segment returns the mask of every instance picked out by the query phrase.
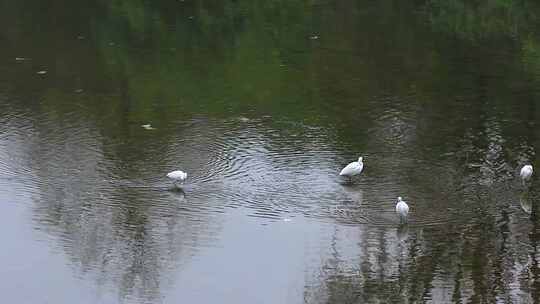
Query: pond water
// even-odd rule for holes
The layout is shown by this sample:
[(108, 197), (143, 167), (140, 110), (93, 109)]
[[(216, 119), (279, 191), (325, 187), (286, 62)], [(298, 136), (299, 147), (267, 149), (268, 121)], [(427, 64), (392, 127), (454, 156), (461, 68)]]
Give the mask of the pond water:
[[(472, 4), (467, 1), (224, 1), (218, 4), (207, 1), (49, 1), (5, 1), (0, 4), (0, 228), (0, 292), (5, 303), (518, 303), (540, 302), (540, 230), (538, 178), (523, 186), (518, 179), (520, 166), (537, 164), (535, 154), (540, 144), (540, 58), (539, 5), (530, 1), (488, 1)], [(337, 175), (342, 167), (363, 155), (365, 171), (349, 185)], [(181, 191), (174, 190), (164, 174), (181, 168), (190, 176)], [(411, 209), (408, 225), (400, 225), (394, 210), (397, 196), (402, 196)]]

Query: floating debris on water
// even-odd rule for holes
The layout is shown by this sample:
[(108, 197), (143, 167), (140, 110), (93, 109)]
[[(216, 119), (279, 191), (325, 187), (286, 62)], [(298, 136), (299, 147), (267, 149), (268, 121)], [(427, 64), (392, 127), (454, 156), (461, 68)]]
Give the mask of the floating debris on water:
[(42, 75), (47, 74), (47, 71), (46, 70), (42, 70), (35, 73), (38, 73), (36, 74)]
[(78, 93), (82, 93), (83, 91), (83, 89), (77, 89), (73, 92)]
[(315, 40), (319, 39), (319, 36), (318, 35), (314, 35), (310, 37), (311, 40)]
[(147, 130), (155, 130), (155, 128), (150, 125), (152, 124), (143, 124), (145, 125), (141, 125), (141, 127)]
[(30, 60), (30, 58), (20, 57), (16, 57), (15, 60), (18, 61), (25, 61)]

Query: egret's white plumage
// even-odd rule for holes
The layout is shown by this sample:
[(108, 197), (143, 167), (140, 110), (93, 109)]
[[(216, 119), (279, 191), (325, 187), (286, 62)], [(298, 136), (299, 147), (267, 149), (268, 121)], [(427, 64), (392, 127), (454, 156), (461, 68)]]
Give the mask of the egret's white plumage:
[(342, 169), (339, 175), (341, 176), (345, 176), (350, 178), (353, 176), (358, 175), (362, 172), (363, 168), (363, 161), (362, 163), (363, 158), (359, 157), (358, 161), (349, 163), (347, 166)]
[(530, 179), (533, 173), (533, 169), (532, 165), (527, 165), (523, 166), (520, 172), (520, 176), (523, 182), (524, 182)]
[(407, 221), (408, 214), (409, 210), (409, 207), (405, 201), (403, 201), (401, 197), (398, 197), (398, 198), (396, 206), (396, 212), (400, 218), (400, 221), (403, 223)]
[(175, 185), (178, 186), (182, 183), (187, 179), (187, 173), (184, 172), (180, 170), (176, 170), (178, 171), (173, 171), (168, 173), (167, 176), (168, 178), (172, 179)]

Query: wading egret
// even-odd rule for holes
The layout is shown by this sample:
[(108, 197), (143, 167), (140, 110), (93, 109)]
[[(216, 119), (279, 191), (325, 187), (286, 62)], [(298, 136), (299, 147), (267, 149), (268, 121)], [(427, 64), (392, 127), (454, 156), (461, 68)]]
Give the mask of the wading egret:
[(167, 177), (174, 181), (173, 182), (175, 186), (180, 188), (180, 186), (187, 178), (187, 173), (184, 172), (180, 170), (176, 170), (178, 171), (173, 171), (167, 174)]
[(523, 166), (520, 172), (520, 176), (523, 184), (530, 179), (533, 173), (533, 169), (532, 165), (526, 165), (524, 166)]
[(409, 208), (406, 202), (402, 200), (402, 197), (398, 197), (396, 207), (396, 213), (398, 214), (401, 223), (406, 223), (407, 221), (408, 214), (409, 210)]
[(363, 158), (361, 157), (360, 156), (357, 162), (352, 162), (342, 169), (339, 175), (342, 176), (348, 177), (349, 181), (351, 181), (352, 177), (353, 176), (358, 175), (362, 172), (363, 168), (363, 161), (362, 163)]

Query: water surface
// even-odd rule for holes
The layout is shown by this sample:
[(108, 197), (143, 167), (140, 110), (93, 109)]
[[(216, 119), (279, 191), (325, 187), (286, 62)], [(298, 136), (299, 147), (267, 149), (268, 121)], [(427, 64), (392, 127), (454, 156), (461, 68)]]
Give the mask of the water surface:
[[(0, 5), (0, 193), (1, 293), (6, 302), (18, 303), (534, 303), (540, 300), (538, 185), (536, 177), (525, 187), (516, 179), (521, 165), (536, 164), (539, 113), (540, 37), (537, 30), (539, 6), (531, 1), (470, 4), (464, 1), (386, 1), (372, 2), (237, 1), (214, 4), (189, 0), (157, 3), (141, 1), (50, 2), (6, 1)], [(337, 176), (341, 167), (363, 155), (366, 170), (350, 185)], [(396, 196), (402, 196), (411, 206), (409, 224), (401, 227), (394, 211)], [(164, 174), (180, 168), (190, 174), (182, 192), (174, 190)]]

